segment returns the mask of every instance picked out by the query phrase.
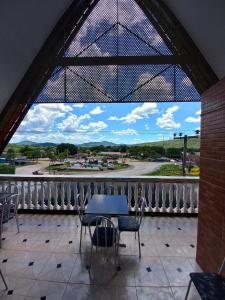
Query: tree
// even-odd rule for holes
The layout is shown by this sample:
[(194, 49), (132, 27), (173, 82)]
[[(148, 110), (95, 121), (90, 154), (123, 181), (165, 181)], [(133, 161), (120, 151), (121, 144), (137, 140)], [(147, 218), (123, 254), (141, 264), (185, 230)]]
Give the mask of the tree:
[(9, 148), (7, 151), (6, 157), (8, 161), (12, 164), (14, 164), (15, 160), (16, 154), (15, 150), (13, 148)]
[(68, 155), (73, 155), (77, 154), (77, 150), (78, 150), (77, 146), (76, 146), (73, 144), (65, 143), (61, 143), (63, 144), (59, 144), (57, 147), (57, 151), (59, 154), (65, 152), (63, 153), (68, 153)]
[(181, 157), (182, 149), (180, 148), (167, 148), (166, 153), (167, 157), (174, 158), (179, 158)]

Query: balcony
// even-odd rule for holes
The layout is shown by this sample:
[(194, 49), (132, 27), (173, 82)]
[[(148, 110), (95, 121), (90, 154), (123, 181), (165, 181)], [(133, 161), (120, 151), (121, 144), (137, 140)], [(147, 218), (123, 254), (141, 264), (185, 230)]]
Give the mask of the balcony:
[[(119, 259), (120, 271), (116, 272), (111, 262), (102, 261), (101, 254), (96, 254), (90, 274), (86, 267), (89, 260), (90, 242), (89, 234), (84, 235), (81, 256), (79, 252), (79, 237), (80, 225), (78, 217), (72, 215), (20, 214), (20, 233), (16, 234), (16, 227), (13, 221), (5, 225), (4, 230), (2, 248), (0, 254), (1, 268), (9, 285), (9, 292), (4, 292), (2, 282), (0, 282), (0, 299), (64, 299), (160, 299), (183, 299), (187, 287), (190, 271), (200, 270), (195, 261), (196, 250), (197, 218), (173, 217), (144, 217), (141, 229), (142, 257), (138, 258), (138, 245), (133, 233), (123, 233), (121, 237), (126, 246), (119, 249)], [(190, 299), (199, 299), (193, 287), (191, 292)], [(13, 293), (11, 297), (6, 293)]]

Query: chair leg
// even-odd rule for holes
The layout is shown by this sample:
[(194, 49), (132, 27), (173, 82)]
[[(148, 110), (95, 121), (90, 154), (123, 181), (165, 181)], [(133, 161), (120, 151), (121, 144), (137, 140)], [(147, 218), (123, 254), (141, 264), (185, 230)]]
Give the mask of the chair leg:
[(135, 240), (136, 238), (136, 231), (135, 233)]
[(18, 234), (20, 232), (19, 225), (19, 220), (17, 215), (15, 215), (16, 222)]
[(91, 251), (89, 261), (89, 271), (91, 269), (92, 257), (93, 247), (93, 243), (91, 246)]
[(140, 239), (140, 234), (138, 229), (138, 237), (139, 251), (139, 257), (141, 257), (141, 252)]
[(0, 228), (0, 249), (2, 246), (2, 235), (3, 227), (1, 223)]
[(81, 254), (81, 249), (82, 235), (82, 227), (84, 226), (81, 225), (80, 236), (80, 240), (79, 251)]
[(0, 276), (1, 276), (3, 281), (6, 288), (7, 291), (8, 289), (8, 287), (4, 277), (0, 268)]
[(188, 298), (189, 293), (192, 281), (191, 279), (189, 282), (188, 288), (186, 293), (185, 300), (189, 299)]
[(86, 234), (86, 225), (85, 227), (85, 236)]

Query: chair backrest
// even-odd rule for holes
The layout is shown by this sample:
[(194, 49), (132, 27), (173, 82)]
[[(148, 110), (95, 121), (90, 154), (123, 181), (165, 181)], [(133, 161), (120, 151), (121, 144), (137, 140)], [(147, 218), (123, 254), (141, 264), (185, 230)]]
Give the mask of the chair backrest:
[(82, 221), (82, 219), (84, 212), (85, 207), (87, 203), (87, 194), (85, 195), (83, 205), (81, 205), (81, 199), (80, 194), (77, 195), (76, 204), (77, 210), (80, 221)]
[(225, 268), (225, 256), (222, 263), (222, 264), (218, 272), (219, 275), (223, 275), (222, 274)]
[[(89, 230), (90, 236), (92, 243), (93, 243), (95, 239), (95, 245), (98, 247), (109, 247), (114, 246), (117, 241), (117, 232), (114, 223), (108, 218), (104, 216), (97, 216), (90, 220), (89, 225)], [(93, 226), (91, 226), (91, 222), (92, 224), (94, 223), (95, 224), (95, 228), (92, 234), (91, 227), (93, 228)]]
[(17, 195), (19, 191), (18, 186), (18, 185), (13, 183), (9, 183), (5, 189), (5, 192), (12, 193), (16, 193)]
[(139, 225), (141, 224), (142, 220), (142, 219), (144, 215), (146, 204), (146, 199), (143, 197), (141, 197), (138, 202), (138, 204), (135, 214), (135, 216), (138, 221)]
[(0, 219), (1, 224), (4, 223), (8, 222), (10, 217), (11, 205), (11, 199), (8, 198), (4, 200), (1, 204), (1, 221)]

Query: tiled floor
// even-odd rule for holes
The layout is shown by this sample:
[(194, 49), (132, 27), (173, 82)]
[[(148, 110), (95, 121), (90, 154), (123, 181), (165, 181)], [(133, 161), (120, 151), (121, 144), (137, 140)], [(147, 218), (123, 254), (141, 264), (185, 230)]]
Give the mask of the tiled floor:
[[(79, 254), (79, 240), (80, 224), (77, 216), (49, 215), (20, 215), (20, 226), (21, 232), (17, 234), (14, 222), (5, 225), (2, 244), (0, 252), (0, 265), (10, 289), (6, 292), (0, 279), (0, 299), (30, 300), (35, 299), (59, 300), (76, 299), (98, 299), (102, 300), (113, 299), (163, 299), (183, 299), (186, 291), (190, 272), (200, 270), (195, 261), (197, 226), (197, 218), (145, 217), (141, 228), (142, 258), (138, 258), (138, 244), (133, 233), (122, 233), (121, 238), (126, 247), (119, 247), (119, 260), (120, 270), (117, 272), (111, 261), (104, 260), (102, 253), (94, 254), (93, 263), (90, 273), (87, 268), (90, 249), (90, 238), (88, 233), (83, 236), (82, 255)], [(200, 299), (193, 286), (190, 293), (189, 299)]]

